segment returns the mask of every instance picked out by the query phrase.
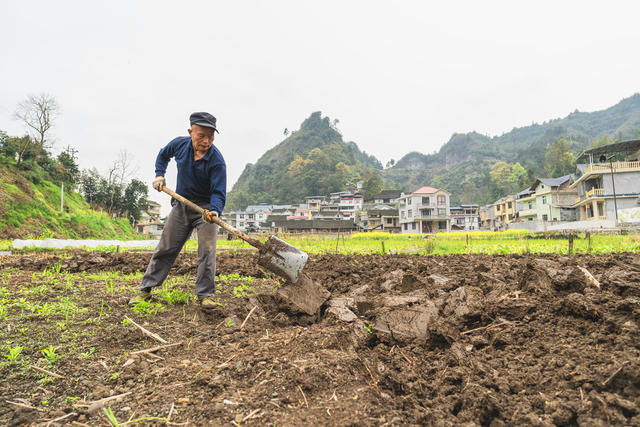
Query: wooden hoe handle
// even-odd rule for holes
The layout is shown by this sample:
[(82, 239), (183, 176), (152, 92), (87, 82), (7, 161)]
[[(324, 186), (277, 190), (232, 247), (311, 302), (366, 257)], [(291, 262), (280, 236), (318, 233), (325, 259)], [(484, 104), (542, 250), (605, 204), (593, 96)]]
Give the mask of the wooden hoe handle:
[[(240, 238), (255, 247), (261, 250), (264, 250), (264, 245), (257, 240), (252, 238), (246, 234), (226, 223), (216, 216), (214, 216), (213, 221), (228, 232)], [(201, 214), (205, 211), (205, 210), (196, 204), (166, 187), (162, 187), (162, 191), (166, 193), (193, 210)]]

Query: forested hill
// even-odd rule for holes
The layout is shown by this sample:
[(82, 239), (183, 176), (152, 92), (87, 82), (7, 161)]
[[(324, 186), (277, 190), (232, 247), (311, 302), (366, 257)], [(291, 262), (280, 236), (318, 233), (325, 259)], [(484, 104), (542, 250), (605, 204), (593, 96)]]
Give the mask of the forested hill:
[(304, 202), (304, 197), (312, 195), (327, 195), (332, 192), (345, 190), (360, 180), (365, 180), (365, 192), (375, 193), (381, 189), (381, 183), (379, 175), (382, 165), (375, 157), (360, 150), (355, 142), (344, 142), (340, 133), (327, 117), (322, 117), (321, 112), (314, 112), (301, 125), (299, 130), (294, 131), (279, 144), (262, 155), (256, 163), (247, 165), (227, 198), (227, 208), (232, 209), (241, 209), (250, 204), (265, 203), (275, 204)]
[[(490, 137), (475, 132), (456, 134), (435, 154), (410, 153), (401, 158), (394, 166), (382, 172), (386, 188), (394, 188), (410, 192), (424, 184), (444, 188), (451, 192), (454, 203), (488, 203), (507, 192), (519, 190), (537, 177), (547, 174), (560, 173), (572, 168), (569, 159), (594, 143), (604, 143), (640, 137), (640, 94), (636, 94), (607, 109), (590, 113), (575, 111), (564, 118), (551, 120), (543, 123), (514, 129), (500, 136)], [(499, 170), (492, 175), (491, 171), (497, 164), (505, 171), (509, 167), (514, 178), (507, 186), (497, 180)], [(526, 172), (526, 177), (517, 174), (521, 165)], [(564, 161), (564, 165), (558, 166), (558, 161)]]

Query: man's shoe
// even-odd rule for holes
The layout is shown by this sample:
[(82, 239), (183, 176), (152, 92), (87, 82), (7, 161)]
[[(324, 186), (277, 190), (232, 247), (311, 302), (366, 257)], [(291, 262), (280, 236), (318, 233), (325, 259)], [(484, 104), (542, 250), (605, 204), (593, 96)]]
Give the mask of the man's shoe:
[(206, 297), (201, 300), (200, 301), (200, 305), (202, 309), (213, 309), (219, 306), (219, 304), (210, 297)]
[(145, 301), (149, 301), (151, 299), (151, 295), (150, 291), (138, 290), (134, 296), (130, 299), (128, 304), (131, 306), (134, 306), (141, 302)]

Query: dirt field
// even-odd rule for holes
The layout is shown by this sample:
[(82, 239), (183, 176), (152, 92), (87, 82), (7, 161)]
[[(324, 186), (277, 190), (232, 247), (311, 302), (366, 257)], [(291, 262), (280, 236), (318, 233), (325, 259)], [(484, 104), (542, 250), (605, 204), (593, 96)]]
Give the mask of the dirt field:
[[(109, 425), (103, 407), (111, 408), (117, 420), (162, 425), (403, 425), (640, 425), (640, 255), (623, 254), (604, 256), (506, 256), (461, 255), (425, 257), (408, 255), (312, 256), (305, 271), (332, 292), (332, 299), (317, 319), (281, 313), (273, 293), (279, 282), (257, 268), (255, 254), (220, 253), (217, 273), (224, 275), (236, 273), (253, 278), (250, 295), (235, 295), (221, 287), (221, 308), (210, 314), (202, 314), (195, 303), (168, 306), (153, 316), (142, 316), (126, 305), (134, 283), (123, 274), (145, 269), (149, 254), (104, 254), (75, 251), (70, 253), (35, 253), (0, 257), (1, 286), (14, 298), (37, 285), (42, 292), (29, 293), (30, 297), (53, 303), (76, 289), (83, 308), (57, 330), (55, 325), (66, 317), (61, 314), (26, 314), (11, 305), (2, 321), (3, 355), (8, 344), (24, 343), (24, 363), (9, 363), (5, 357), (0, 372), (0, 425), (40, 424), (72, 414), (58, 422)], [(180, 256), (171, 276), (182, 290), (191, 292), (197, 261), (192, 254)], [(175, 345), (151, 353), (130, 353), (161, 345), (124, 320), (126, 316)], [(39, 349), (57, 345), (62, 358), (47, 365)], [(86, 273), (121, 270), (115, 285)], [(57, 270), (46, 281), (34, 274), (54, 265)], [(59, 379), (28, 367), (32, 364), (59, 374)], [(101, 404), (100, 399), (130, 393)], [(67, 273), (74, 287), (61, 279)], [(257, 308), (240, 328), (252, 307)]]

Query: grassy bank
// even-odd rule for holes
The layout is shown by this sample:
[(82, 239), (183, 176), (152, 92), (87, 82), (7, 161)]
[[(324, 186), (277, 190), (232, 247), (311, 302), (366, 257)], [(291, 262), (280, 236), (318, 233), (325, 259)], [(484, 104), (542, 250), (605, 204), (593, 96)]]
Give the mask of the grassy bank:
[(79, 193), (65, 191), (63, 209), (60, 213), (61, 187), (49, 181), (41, 180), (35, 183), (26, 179), (14, 168), (3, 166), (0, 169), (0, 235), (5, 238), (69, 238), (74, 239), (93, 238), (102, 239), (106, 238), (135, 239), (141, 238), (126, 219), (111, 218), (105, 213), (93, 211)]

